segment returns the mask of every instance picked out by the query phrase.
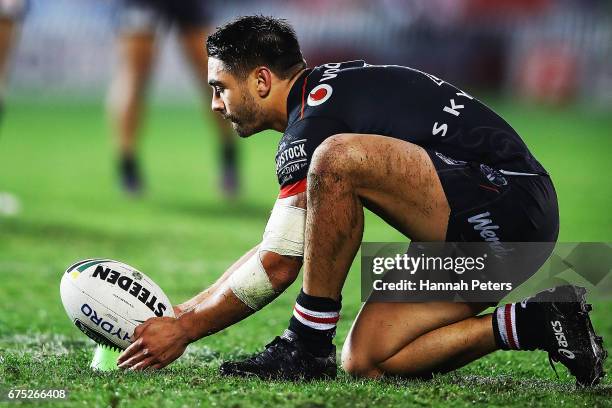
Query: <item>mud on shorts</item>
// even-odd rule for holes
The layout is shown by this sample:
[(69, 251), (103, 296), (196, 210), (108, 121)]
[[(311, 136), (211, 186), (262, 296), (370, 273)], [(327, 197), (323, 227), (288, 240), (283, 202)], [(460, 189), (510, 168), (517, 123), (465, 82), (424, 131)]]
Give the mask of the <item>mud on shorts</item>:
[(161, 28), (166, 28), (170, 26), (177, 26), (182, 29), (187, 28), (199, 28), (206, 27), (211, 21), (210, 11), (206, 1), (202, 0), (121, 0), (116, 15), (116, 27), (119, 33), (154, 33)]

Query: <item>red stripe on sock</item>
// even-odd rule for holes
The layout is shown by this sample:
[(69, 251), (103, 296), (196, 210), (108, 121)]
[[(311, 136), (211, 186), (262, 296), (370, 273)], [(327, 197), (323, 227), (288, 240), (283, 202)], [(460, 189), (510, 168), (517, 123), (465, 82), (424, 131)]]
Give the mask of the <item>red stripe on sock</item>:
[(294, 311), (300, 315), (302, 317), (307, 320), (317, 323), (330, 324), (334, 324), (338, 322), (339, 320), (339, 314), (337, 317), (331, 318), (327, 318), (315, 317), (304, 313), (300, 311), (296, 308), (294, 306)]
[(504, 309), (505, 325), (507, 337), (509, 344), (510, 348), (515, 349), (517, 349), (512, 330), (511, 311), (511, 304), (506, 304)]

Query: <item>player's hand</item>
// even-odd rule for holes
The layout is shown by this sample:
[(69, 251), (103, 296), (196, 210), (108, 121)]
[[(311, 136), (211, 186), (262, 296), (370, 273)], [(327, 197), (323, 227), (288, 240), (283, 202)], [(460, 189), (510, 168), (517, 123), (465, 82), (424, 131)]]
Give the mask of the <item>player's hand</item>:
[(118, 367), (122, 369), (141, 370), (146, 368), (151, 369), (159, 369), (166, 366), (181, 356), (184, 352), (189, 342), (187, 334), (178, 319), (169, 317), (161, 317), (159, 318), (152, 318), (140, 325), (136, 327), (133, 336), (133, 343), (119, 356), (118, 363)]

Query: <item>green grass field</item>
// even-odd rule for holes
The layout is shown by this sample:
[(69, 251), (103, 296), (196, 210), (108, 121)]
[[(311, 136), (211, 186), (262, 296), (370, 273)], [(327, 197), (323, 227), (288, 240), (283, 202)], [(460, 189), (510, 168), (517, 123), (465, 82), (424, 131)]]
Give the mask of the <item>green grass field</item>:
[[(219, 378), (216, 370), (222, 360), (250, 353), (260, 348), (285, 328), (299, 283), (263, 311), (232, 328), (192, 345), (181, 359), (167, 369), (153, 373), (92, 373), (88, 366), (95, 346), (68, 321), (59, 298), (59, 281), (64, 269), (78, 258), (105, 257), (121, 260), (150, 274), (176, 304), (206, 287), (234, 260), (259, 241), (278, 189), (274, 173), (274, 156), (278, 135), (269, 133), (240, 141), (244, 195), (231, 205), (220, 199), (217, 187), (217, 146), (213, 128), (200, 117), (200, 108), (156, 107), (151, 110), (142, 146), (149, 192), (140, 200), (126, 199), (116, 188), (111, 144), (101, 105), (65, 104), (50, 106), (23, 103), (10, 105), (0, 129), (0, 191), (10, 191), (20, 198), (23, 210), (17, 217), (0, 217), (0, 391), (0, 405), (15, 406), (15, 402), (2, 402), (9, 388), (47, 389), (58, 388), (70, 390), (65, 406), (153, 407), (158, 406), (288, 406), (311, 407), (338, 406), (464, 406), (476, 404), (490, 406), (612, 406), (612, 378), (607, 376), (601, 386), (588, 390), (576, 390), (564, 367), (559, 366), (559, 381), (550, 368), (545, 353), (497, 352), (458, 371), (426, 382), (405, 380), (357, 381), (341, 373), (337, 381), (300, 384)], [(495, 107), (513, 124), (552, 175), (559, 195), (561, 214), (561, 241), (612, 241), (612, 190), (610, 186), (612, 139), (612, 116), (590, 115), (578, 110), (551, 111), (532, 107), (496, 103)], [(359, 262), (354, 263), (344, 294), (344, 308), (337, 338), (339, 349), (359, 306)], [(401, 236), (371, 215), (367, 216), (365, 241), (401, 241)], [(609, 346), (612, 336), (611, 302), (597, 303), (591, 317)], [(610, 359), (605, 366), (612, 371)]]

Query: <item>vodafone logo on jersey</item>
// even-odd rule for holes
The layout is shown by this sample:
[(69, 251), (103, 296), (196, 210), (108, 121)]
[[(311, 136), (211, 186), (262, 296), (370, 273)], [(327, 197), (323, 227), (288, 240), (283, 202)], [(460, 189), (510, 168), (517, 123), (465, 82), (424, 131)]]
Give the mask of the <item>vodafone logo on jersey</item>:
[(316, 106), (320, 105), (328, 100), (331, 96), (333, 92), (333, 88), (327, 84), (320, 84), (313, 88), (310, 92), (307, 99), (307, 104), (310, 106)]

